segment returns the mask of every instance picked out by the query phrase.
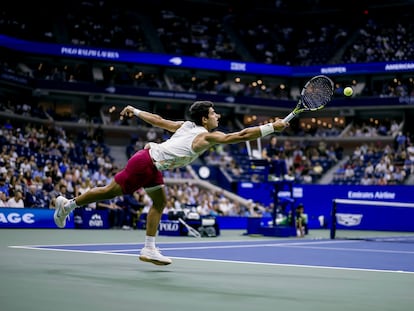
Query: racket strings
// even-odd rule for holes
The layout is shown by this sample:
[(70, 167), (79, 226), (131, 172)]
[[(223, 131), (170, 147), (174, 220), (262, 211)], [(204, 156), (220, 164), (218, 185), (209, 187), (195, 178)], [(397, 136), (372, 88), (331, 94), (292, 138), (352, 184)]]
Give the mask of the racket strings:
[(302, 102), (308, 109), (313, 110), (317, 109), (327, 104), (331, 99), (333, 95), (333, 87), (331, 82), (326, 79), (321, 78), (315, 79), (310, 81), (309, 85), (305, 89), (302, 95)]

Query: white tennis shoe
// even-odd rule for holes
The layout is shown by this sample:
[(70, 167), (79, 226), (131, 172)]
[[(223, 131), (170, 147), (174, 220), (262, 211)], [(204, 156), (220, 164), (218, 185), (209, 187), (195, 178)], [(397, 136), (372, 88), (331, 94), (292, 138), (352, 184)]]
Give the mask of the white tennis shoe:
[(157, 248), (153, 248), (145, 247), (143, 248), (142, 248), (140, 253), (139, 258), (141, 261), (148, 262), (152, 263), (156, 265), (168, 265), (172, 263), (172, 261), (170, 258), (163, 256)]
[(66, 224), (66, 220), (70, 213), (70, 211), (67, 211), (64, 207), (64, 206), (69, 200), (65, 198), (62, 196), (58, 196), (56, 199), (55, 204), (54, 221), (56, 225), (60, 228), (64, 228)]

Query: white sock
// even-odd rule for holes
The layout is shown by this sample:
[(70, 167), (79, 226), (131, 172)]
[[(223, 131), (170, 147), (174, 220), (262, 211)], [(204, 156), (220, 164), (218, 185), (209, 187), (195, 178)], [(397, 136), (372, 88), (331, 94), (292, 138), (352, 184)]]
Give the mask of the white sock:
[(79, 207), (76, 203), (75, 199), (72, 199), (70, 200), (66, 203), (64, 207), (66, 211), (67, 210), (71, 211), (73, 210), (78, 207)]
[(155, 236), (146, 236), (145, 239), (145, 247), (151, 248), (155, 248)]

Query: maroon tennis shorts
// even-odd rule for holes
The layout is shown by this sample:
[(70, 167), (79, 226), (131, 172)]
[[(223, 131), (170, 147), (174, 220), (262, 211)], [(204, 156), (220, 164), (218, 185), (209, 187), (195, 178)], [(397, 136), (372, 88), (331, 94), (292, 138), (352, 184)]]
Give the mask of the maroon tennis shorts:
[(149, 153), (149, 149), (142, 149), (134, 154), (128, 161), (124, 169), (119, 172), (115, 175), (115, 180), (121, 187), (124, 194), (131, 194), (143, 187), (144, 188), (154, 187), (155, 186), (164, 184), (163, 175), (154, 165)]

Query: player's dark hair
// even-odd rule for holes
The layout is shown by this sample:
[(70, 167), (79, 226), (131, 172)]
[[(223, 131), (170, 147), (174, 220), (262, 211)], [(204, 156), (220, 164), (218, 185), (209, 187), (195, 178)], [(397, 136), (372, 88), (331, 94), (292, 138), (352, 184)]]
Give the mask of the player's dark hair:
[(190, 106), (189, 111), (189, 115), (192, 121), (198, 125), (202, 125), (202, 118), (204, 117), (208, 118), (209, 111), (210, 107), (214, 107), (214, 104), (210, 101), (196, 101)]

